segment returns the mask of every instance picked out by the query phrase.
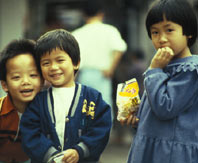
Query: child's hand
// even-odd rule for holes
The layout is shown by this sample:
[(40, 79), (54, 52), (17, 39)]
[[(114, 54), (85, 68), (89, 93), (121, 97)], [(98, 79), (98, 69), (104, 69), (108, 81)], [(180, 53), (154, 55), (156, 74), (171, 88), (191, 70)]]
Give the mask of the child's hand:
[(62, 160), (62, 162), (67, 163), (77, 163), (79, 160), (79, 156), (78, 152), (74, 149), (70, 149), (66, 150), (66, 151)]
[(159, 48), (157, 51), (157, 52), (153, 58), (150, 65), (150, 68), (163, 68), (170, 62), (174, 55), (174, 53), (172, 49), (168, 47), (163, 47), (165, 48)]
[(130, 116), (128, 118), (124, 120), (120, 120), (120, 122), (122, 125), (127, 124), (128, 125), (132, 125), (132, 127), (137, 127), (137, 125), (139, 121), (139, 120), (133, 112), (131, 115), (130, 113)]

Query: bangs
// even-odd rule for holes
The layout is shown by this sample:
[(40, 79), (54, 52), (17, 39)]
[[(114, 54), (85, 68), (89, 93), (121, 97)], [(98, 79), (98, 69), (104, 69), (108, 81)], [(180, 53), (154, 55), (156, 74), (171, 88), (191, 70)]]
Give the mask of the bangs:
[(173, 6), (174, 4), (167, 3), (166, 1), (162, 2), (157, 6), (154, 6), (149, 12), (147, 16), (146, 22), (146, 26), (149, 36), (150, 37), (151, 37), (150, 34), (150, 27), (154, 24), (161, 22), (166, 18), (167, 21), (171, 21), (178, 24), (182, 25), (181, 19), (183, 12), (181, 14), (181, 7), (179, 11), (178, 12), (177, 7), (173, 10), (174, 7)]
[(57, 48), (61, 49), (59, 50), (64, 50), (63, 46), (61, 41), (53, 40), (48, 40), (47, 43), (43, 42), (39, 44), (38, 45), (36, 48), (36, 56), (39, 56), (39, 58), (43, 56), (43, 55), (47, 53), (51, 53), (51, 51)]
[(49, 52), (49, 55), (52, 51), (58, 48), (59, 49), (66, 52), (71, 57), (72, 61), (76, 66), (80, 60), (80, 52), (78, 44), (76, 40), (70, 33), (63, 30), (56, 30), (48, 32), (46, 34), (40, 37), (37, 42), (35, 51), (36, 53), (36, 59), (38, 62), (39, 63), (42, 56)]
[(146, 20), (146, 25), (147, 31), (150, 31), (150, 27), (154, 24), (158, 23), (162, 21), (163, 21), (163, 14), (164, 14), (162, 10), (154, 10), (151, 12), (149, 12)]
[(47, 32), (38, 39), (35, 47), (36, 59), (37, 64), (40, 68), (40, 61), (41, 57), (47, 53), (49, 53), (49, 54), (54, 50), (59, 49), (63, 51), (68, 54), (71, 59), (73, 64), (76, 65), (80, 62), (80, 51), (78, 43), (74, 37), (71, 33), (63, 29), (54, 29), (56, 30), (49, 31)]
[(183, 30), (183, 34), (187, 36), (192, 36), (192, 38), (188, 40), (188, 45), (191, 46), (195, 42), (197, 35), (197, 20), (194, 12), (192, 6), (185, 0), (158, 0), (152, 5), (147, 15), (146, 20), (146, 27), (148, 35), (151, 39), (151, 34), (150, 29), (152, 25), (157, 23), (162, 22), (165, 17), (167, 21), (170, 21), (175, 23), (181, 25)]

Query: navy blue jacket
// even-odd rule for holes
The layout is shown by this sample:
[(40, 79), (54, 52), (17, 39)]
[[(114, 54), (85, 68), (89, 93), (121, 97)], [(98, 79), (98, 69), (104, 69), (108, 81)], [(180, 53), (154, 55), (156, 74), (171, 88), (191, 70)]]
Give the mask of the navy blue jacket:
[[(111, 110), (110, 106), (102, 99), (101, 93), (92, 88), (76, 83), (75, 94), (66, 120), (64, 150), (71, 148), (73, 148), (77, 150), (79, 154), (80, 160), (79, 162), (97, 162), (101, 154), (105, 148), (108, 142), (111, 128), (112, 125)], [(28, 107), (22, 117), (21, 121), (20, 128), (22, 135), (22, 144), (23, 148), (27, 154), (31, 159), (34, 163), (46, 162), (49, 157), (54, 153), (61, 152), (61, 145), (58, 138), (55, 127), (56, 120), (55, 116), (51, 117), (49, 111), (49, 107), (53, 107), (53, 98), (50, 89), (48, 89), (39, 93)]]

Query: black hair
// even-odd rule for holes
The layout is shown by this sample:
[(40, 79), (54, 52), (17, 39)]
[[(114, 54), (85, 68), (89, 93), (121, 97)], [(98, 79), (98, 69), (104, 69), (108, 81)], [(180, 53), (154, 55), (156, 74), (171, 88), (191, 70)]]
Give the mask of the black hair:
[(6, 65), (7, 61), (12, 58), (21, 54), (31, 54), (34, 58), (35, 51), (34, 49), (35, 45), (35, 41), (27, 39), (21, 39), (17, 40), (14, 40), (12, 41), (1, 51), (0, 56), (0, 80), (6, 81), (6, 76), (7, 72)]
[(190, 47), (195, 43), (197, 36), (197, 19), (192, 7), (187, 1), (188, 0), (157, 0), (152, 4), (151, 8), (148, 13), (146, 19), (146, 26), (147, 32), (150, 38), (151, 38), (151, 33), (150, 29), (152, 25), (160, 22), (164, 20), (164, 16), (169, 21), (171, 21), (182, 26), (183, 32), (184, 35), (188, 36), (192, 36), (192, 38), (189, 38), (188, 41), (188, 46)]
[(101, 12), (104, 12), (104, 1), (102, 0), (87, 0), (84, 2), (83, 9), (84, 12), (87, 17), (91, 17), (96, 15)]
[[(57, 29), (46, 32), (44, 35), (43, 35), (37, 40), (35, 48), (36, 58), (36, 62), (40, 72), (41, 70), (40, 61), (42, 56), (47, 53), (49, 53), (53, 50), (57, 48), (66, 52), (70, 57), (72, 61), (73, 65), (78, 65), (80, 61), (80, 51), (79, 46), (77, 41), (71, 33), (63, 29)], [(79, 70), (75, 70), (75, 74)]]

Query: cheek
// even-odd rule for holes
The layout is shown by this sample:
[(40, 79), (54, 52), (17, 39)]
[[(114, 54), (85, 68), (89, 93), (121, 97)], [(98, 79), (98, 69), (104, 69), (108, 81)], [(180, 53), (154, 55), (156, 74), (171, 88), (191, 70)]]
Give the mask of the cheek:
[(34, 86), (39, 92), (43, 84), (42, 80), (39, 80), (39, 79), (34, 82)]
[(7, 90), (8, 88), (9, 92), (17, 92), (18, 88), (19, 90), (20, 84), (19, 83), (13, 82), (11, 84), (10, 82), (7, 86)]
[(159, 47), (156, 41), (157, 40), (152, 40), (152, 43), (156, 50), (157, 49), (159, 48)]
[(185, 40), (181, 39), (177, 39), (175, 40), (171, 40), (171, 48), (175, 50), (175, 51), (179, 51), (183, 49), (183, 48), (187, 46), (187, 42)]
[(42, 72), (42, 76), (45, 78), (47, 74), (47, 72), (48, 72), (46, 68), (42, 68), (41, 70)]

